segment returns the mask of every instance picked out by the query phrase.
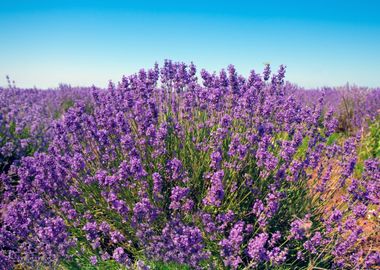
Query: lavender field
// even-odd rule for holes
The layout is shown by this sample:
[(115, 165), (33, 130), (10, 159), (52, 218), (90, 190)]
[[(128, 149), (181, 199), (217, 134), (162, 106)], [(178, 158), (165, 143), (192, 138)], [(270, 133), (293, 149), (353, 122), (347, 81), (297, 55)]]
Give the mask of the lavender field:
[(80, 88), (63, 85), (56, 89), (22, 89), (11, 83), (0, 92), (0, 269), (309, 269), (379, 269), (380, 261), (380, 90), (347, 85), (340, 88), (305, 89), (285, 81), (286, 68), (266, 65), (263, 70), (253, 71), (245, 78), (231, 65), (217, 72), (198, 70), (194, 64), (166, 60), (163, 65), (122, 77), (119, 83), (110, 83), (107, 90), (94, 87)]

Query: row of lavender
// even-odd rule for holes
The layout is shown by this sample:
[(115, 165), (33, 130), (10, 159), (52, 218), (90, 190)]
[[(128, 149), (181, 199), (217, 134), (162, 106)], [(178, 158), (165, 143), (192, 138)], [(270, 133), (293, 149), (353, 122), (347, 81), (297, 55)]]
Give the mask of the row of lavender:
[[(56, 96), (52, 92), (1, 90), (4, 105), (2, 130), (16, 129), (7, 123), (14, 122), (17, 128), (30, 130), (28, 138), (34, 141), (42, 131), (43, 143), (38, 144), (36, 155), (24, 158), (6, 174), (2, 174), (2, 203), (0, 239), (0, 268), (9, 269), (16, 265), (53, 267), (63, 263), (67, 268), (108, 267), (111, 262), (121, 267), (147, 268), (146, 261), (173, 262), (193, 268), (275, 268), (288, 269), (313, 267), (358, 269), (378, 266), (380, 258), (378, 238), (373, 235), (379, 227), (380, 167), (379, 159), (366, 159), (363, 173), (355, 174), (359, 136), (350, 137), (343, 142), (333, 136), (339, 125), (333, 111), (326, 107), (322, 96), (310, 105), (302, 99), (301, 91), (284, 82), (284, 67), (271, 76), (269, 65), (261, 75), (252, 72), (248, 78), (238, 75), (232, 66), (216, 75), (201, 70), (202, 84), (198, 82), (195, 66), (167, 61), (161, 69), (157, 66), (122, 79), (118, 86), (110, 85), (108, 91), (93, 90), (91, 99), (87, 94), (78, 94), (65, 114), (52, 116), (52, 110), (74, 92), (70, 90)], [(373, 103), (369, 114), (363, 114), (360, 119), (373, 118), (379, 104)], [(379, 92), (362, 92), (363, 97), (379, 97)], [(30, 102), (18, 102), (21, 94)], [(35, 123), (43, 129), (32, 128), (31, 123)], [(332, 96), (326, 93), (327, 105)], [(32, 110), (38, 115), (34, 120)], [(50, 147), (44, 151), (47, 141)], [(46, 95), (46, 100), (37, 98)]]
[(380, 112), (380, 89), (371, 89), (360, 87), (347, 85), (343, 87), (331, 88), (326, 87), (318, 90), (306, 90), (298, 88), (290, 88), (289, 93), (291, 93), (301, 102), (307, 104), (314, 104), (323, 94), (325, 97), (325, 103), (327, 107), (335, 108), (336, 116), (338, 120), (338, 131), (352, 134), (361, 129), (368, 127), (368, 124), (374, 121)]
[(7, 89), (0, 89), (0, 171), (7, 171), (12, 164), (24, 156), (30, 155), (37, 151), (45, 151), (53, 135), (51, 128), (52, 123), (56, 120), (71, 106), (78, 101), (86, 101), (90, 99), (89, 89), (84, 88), (76, 89), (67, 86), (61, 85), (59, 89), (49, 90), (25, 89), (19, 89), (10, 85)]

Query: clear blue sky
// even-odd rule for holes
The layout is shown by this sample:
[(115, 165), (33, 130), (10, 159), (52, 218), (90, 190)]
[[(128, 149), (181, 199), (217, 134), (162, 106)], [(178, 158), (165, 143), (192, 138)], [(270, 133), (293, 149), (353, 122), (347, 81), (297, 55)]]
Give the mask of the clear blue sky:
[(90, 85), (105, 86), (109, 80), (118, 81), (123, 74), (128, 74), (142, 68), (152, 66), (155, 61), (162, 63), (165, 58), (188, 62), (193, 61), (200, 68), (218, 70), (233, 62), (241, 73), (248, 74), (249, 69), (262, 70), (263, 64), (269, 62), (276, 68), (280, 64), (286, 64), (288, 68), (287, 79), (304, 87), (333, 86), (348, 82), (371, 87), (380, 86), (380, 1), (323, 0), (313, 1), (201, 1), (197, 0), (187, 1), (95, 1), (68, 0), (62, 1), (34, 1), (0, 0), (0, 85), (6, 85), (5, 75), (9, 74), (20, 87), (52, 87), (61, 82), (77, 85)]

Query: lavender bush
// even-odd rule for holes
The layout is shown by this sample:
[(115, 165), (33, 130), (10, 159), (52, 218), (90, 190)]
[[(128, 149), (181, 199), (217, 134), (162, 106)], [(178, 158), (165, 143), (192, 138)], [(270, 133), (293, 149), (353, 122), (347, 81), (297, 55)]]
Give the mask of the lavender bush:
[(164, 65), (126, 77), (116, 86), (111, 83), (107, 91), (94, 90), (92, 103), (77, 102), (53, 125), (51, 141), (48, 150), (23, 159), (15, 171), (19, 179), (16, 187), (8, 186), (7, 175), (2, 176), (6, 188), (2, 208), (0, 238), (0, 268), (24, 267), (118, 269), (122, 268), (149, 269), (150, 262), (174, 263), (178, 267), (198, 269), (369, 269), (380, 264), (379, 242), (374, 233), (379, 228), (380, 178), (380, 162), (375, 158), (366, 160), (362, 175), (353, 175), (357, 160), (358, 135), (339, 142), (334, 135), (338, 125), (334, 112), (325, 108), (323, 97), (310, 106), (290, 94), (284, 81), (285, 69), (282, 65), (276, 74), (271, 75), (270, 65), (266, 66), (262, 75), (252, 71), (248, 78), (239, 75), (232, 65), (216, 74), (201, 70), (202, 84), (198, 80), (195, 66), (165, 61)]

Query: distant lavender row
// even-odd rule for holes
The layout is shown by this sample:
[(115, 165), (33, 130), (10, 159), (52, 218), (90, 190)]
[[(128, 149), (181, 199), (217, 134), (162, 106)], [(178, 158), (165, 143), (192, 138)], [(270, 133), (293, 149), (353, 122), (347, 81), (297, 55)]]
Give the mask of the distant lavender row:
[(78, 101), (86, 102), (91, 96), (89, 89), (85, 88), (80, 89), (62, 86), (61, 88), (52, 90), (22, 89), (14, 88), (0, 89), (0, 168), (3, 170), (11, 164), (13, 160), (16, 160), (35, 151), (46, 150), (48, 143), (52, 138), (51, 127), (52, 123), (57, 119), (71, 106)]
[(171, 262), (197, 269), (291, 269), (330, 268), (347, 269), (369, 269), (380, 264), (379, 244), (372, 238), (379, 225), (380, 199), (380, 161), (375, 158), (366, 160), (362, 174), (354, 175), (359, 137), (350, 137), (344, 141), (337, 141), (333, 135), (339, 124), (332, 110), (326, 110), (323, 96), (309, 104), (289, 94), (289, 85), (284, 84), (285, 70), (283, 66), (273, 75), (268, 65), (262, 74), (253, 71), (248, 78), (239, 75), (232, 65), (216, 74), (202, 70), (198, 81), (195, 65), (166, 61), (163, 67), (157, 66), (123, 78), (117, 86), (110, 84), (107, 91), (93, 90), (90, 103), (77, 102), (52, 124), (52, 136), (47, 150), (22, 159), (20, 166), (13, 166), (11, 170), (17, 177), (17, 182), (7, 173), (1, 175), (4, 190), (0, 223), (0, 268), (44, 266), (54, 268), (63, 263), (74, 268), (92, 268), (107, 269), (107, 263), (147, 270), (149, 261)]
[(294, 87), (290, 89), (289, 93), (291, 93), (295, 95), (297, 99), (306, 104), (313, 104), (318, 101), (318, 99), (324, 95), (325, 104), (327, 108), (333, 108), (337, 115), (339, 122), (338, 130), (352, 132), (368, 125), (369, 122), (374, 121), (380, 112), (380, 88), (371, 89), (347, 85), (343, 87), (331, 88), (326, 87), (318, 90), (307, 89), (307, 90)]

